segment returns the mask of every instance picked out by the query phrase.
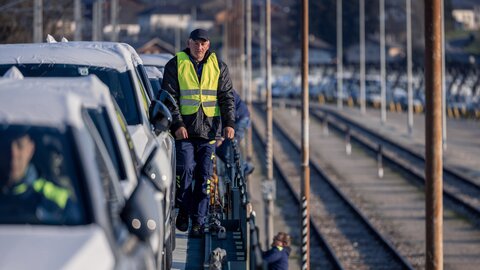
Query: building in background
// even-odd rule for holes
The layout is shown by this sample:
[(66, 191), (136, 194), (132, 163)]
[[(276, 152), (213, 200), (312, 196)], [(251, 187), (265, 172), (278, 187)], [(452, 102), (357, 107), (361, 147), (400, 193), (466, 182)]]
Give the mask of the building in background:
[(458, 29), (471, 30), (476, 30), (480, 29), (480, 5), (478, 5), (471, 8), (452, 9), (452, 15), (454, 18), (456, 22), (456, 28)]

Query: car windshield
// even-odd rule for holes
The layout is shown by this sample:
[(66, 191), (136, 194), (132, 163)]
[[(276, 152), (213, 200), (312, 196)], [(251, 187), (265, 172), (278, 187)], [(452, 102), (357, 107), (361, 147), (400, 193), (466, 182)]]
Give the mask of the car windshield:
[[(115, 99), (125, 117), (128, 124), (133, 125), (140, 124), (140, 118), (136, 100), (135, 91), (128, 71), (120, 72), (114, 69), (99, 67), (61, 64), (22, 64), (20, 65), (15, 65), (25, 77), (71, 77), (86, 76), (92, 74), (96, 75), (102, 82), (108, 86), (112, 95)], [(0, 65), (0, 74), (3, 75), (13, 64), (9, 64), (7, 65)]]
[(57, 129), (44, 127), (12, 125), (6, 126), (0, 125), (0, 224), (33, 224), (56, 225), (78, 225), (91, 223), (91, 217), (86, 206), (86, 193), (83, 183), (85, 183), (82, 171), (78, 168), (79, 162), (76, 151), (72, 146), (72, 135), (69, 129), (62, 131)]

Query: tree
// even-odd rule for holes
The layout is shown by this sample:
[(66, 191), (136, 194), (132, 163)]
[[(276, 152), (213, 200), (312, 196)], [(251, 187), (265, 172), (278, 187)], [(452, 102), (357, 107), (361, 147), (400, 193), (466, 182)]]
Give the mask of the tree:
[[(33, 0), (24, 0), (0, 6), (0, 43), (25, 43), (32, 42), (33, 38)], [(51, 0), (43, 0), (43, 32), (46, 36), (47, 33), (55, 36), (59, 36), (71, 37), (72, 34), (69, 23), (73, 20), (73, 1)]]

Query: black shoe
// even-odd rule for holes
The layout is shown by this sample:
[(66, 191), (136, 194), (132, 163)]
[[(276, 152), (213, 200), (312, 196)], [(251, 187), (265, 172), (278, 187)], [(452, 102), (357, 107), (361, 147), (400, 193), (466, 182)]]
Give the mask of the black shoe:
[(192, 238), (200, 238), (204, 235), (203, 226), (199, 224), (194, 224), (191, 229), (190, 232), (189, 236)]
[(186, 232), (188, 229), (189, 222), (189, 218), (188, 215), (186, 215), (179, 213), (176, 219), (176, 227), (179, 231)]

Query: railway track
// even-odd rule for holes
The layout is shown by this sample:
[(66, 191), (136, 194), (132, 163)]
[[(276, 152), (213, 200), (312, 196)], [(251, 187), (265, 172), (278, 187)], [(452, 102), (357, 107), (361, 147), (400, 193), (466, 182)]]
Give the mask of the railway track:
[[(311, 109), (311, 114), (313, 118), (323, 123), (326, 116), (328, 119), (328, 125), (344, 136), (348, 133), (351, 139), (376, 155), (381, 144), (383, 159), (413, 177), (409, 178), (416, 181), (416, 183), (423, 186), (425, 182), (425, 177), (424, 170), (425, 160), (424, 156), (418, 153), (413, 150), (401, 145), (386, 137), (381, 135), (374, 131), (364, 127), (332, 110), (323, 108)], [(444, 167), (443, 176), (444, 182), (444, 196), (447, 201), (457, 206), (455, 211), (473, 218), (473, 221), (478, 224), (480, 217), (480, 186), (465, 176), (445, 166)]]
[[(329, 246), (332, 258), (339, 262), (339, 267), (345, 269), (413, 269), (409, 262), (401, 255), (395, 249), (370, 223), (365, 217), (322, 171), (315, 162), (311, 160), (311, 188), (310, 207), (311, 223), (315, 235), (322, 238), (326, 246)], [(274, 122), (274, 165), (280, 173), (280, 177), (286, 182), (288, 187), (298, 200), (298, 194), (300, 194), (300, 149), (291, 136)], [(253, 126), (255, 133), (262, 137), (262, 131), (256, 127), (264, 125), (259, 117), (255, 117)], [(256, 106), (257, 115), (261, 115), (261, 110)]]
[[(344, 269), (336, 257), (332, 248), (325, 240), (320, 232), (318, 226), (312, 222), (310, 223), (311, 233), (310, 242), (311, 246), (310, 251), (312, 255), (310, 261), (311, 269)], [(274, 167), (274, 177), (281, 181), (277, 181), (277, 190), (283, 189), (287, 192), (283, 192), (282, 199), (287, 201), (282, 202), (283, 206), (281, 211), (288, 211), (290, 219), (300, 220), (300, 213), (298, 210), (300, 207), (300, 199), (299, 194), (297, 194), (289, 181), (287, 180), (289, 177), (284, 170), (279, 170), (279, 160), (275, 158), (273, 161)], [(257, 128), (253, 127), (253, 140), (255, 149), (263, 149), (263, 151), (256, 151), (256, 155), (258, 155), (260, 159), (265, 159), (266, 144)], [(297, 242), (301, 240), (301, 234), (293, 235), (293, 239), (297, 238)], [(296, 216), (291, 214), (299, 212)], [(285, 197), (285, 193), (289, 195)]]

